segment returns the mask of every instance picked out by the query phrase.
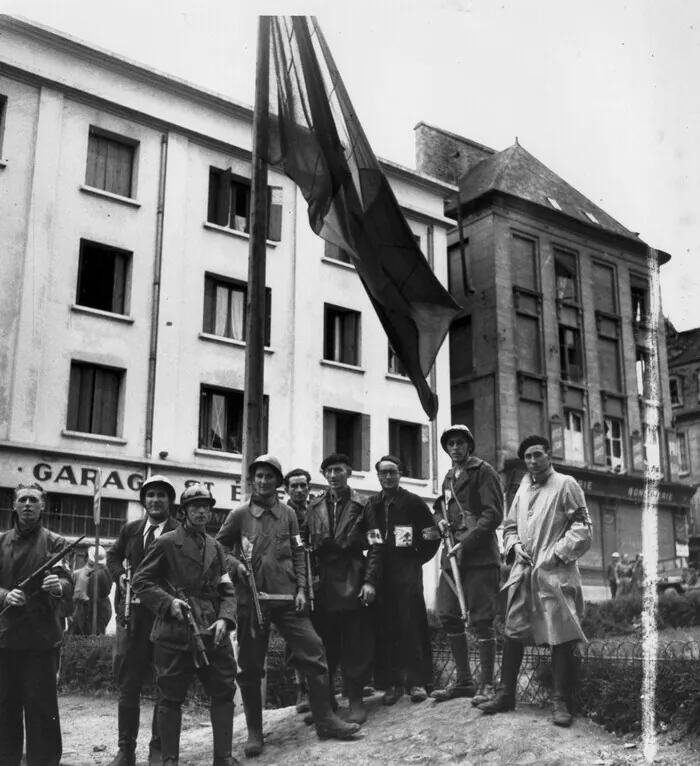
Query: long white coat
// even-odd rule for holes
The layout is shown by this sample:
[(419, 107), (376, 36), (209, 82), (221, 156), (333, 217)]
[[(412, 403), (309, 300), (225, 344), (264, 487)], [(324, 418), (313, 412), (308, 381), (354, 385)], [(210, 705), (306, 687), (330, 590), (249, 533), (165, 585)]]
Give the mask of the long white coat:
[(556, 645), (575, 640), (586, 640), (580, 624), (583, 607), (581, 580), (577, 561), (591, 546), (591, 526), (583, 491), (572, 477), (558, 473), (552, 470), (542, 483), (534, 482), (528, 473), (524, 477), (505, 520), (503, 540), (507, 561), (515, 544), (520, 542), (532, 560), (532, 567), (515, 560), (508, 580), (502, 589), (507, 595), (505, 635), (530, 643)]

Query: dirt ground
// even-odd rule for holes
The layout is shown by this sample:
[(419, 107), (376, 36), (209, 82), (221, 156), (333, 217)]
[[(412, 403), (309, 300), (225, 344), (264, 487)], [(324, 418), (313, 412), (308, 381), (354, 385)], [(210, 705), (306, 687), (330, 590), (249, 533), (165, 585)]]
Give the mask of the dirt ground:
[[(645, 763), (641, 740), (633, 737), (618, 738), (585, 719), (577, 719), (569, 730), (551, 725), (548, 710), (524, 705), (512, 713), (488, 717), (473, 709), (466, 699), (437, 704), (431, 701), (413, 705), (405, 696), (395, 707), (383, 708), (378, 694), (367, 701), (371, 716), (354, 742), (318, 741), (312, 727), (306, 727), (292, 708), (265, 711), (266, 752), (254, 762), (260, 766), (345, 766), (412, 764), (433, 764), (469, 766), (628, 766)], [(116, 700), (112, 697), (66, 695), (59, 698), (64, 741), (63, 766), (106, 766), (116, 752)], [(211, 730), (206, 709), (194, 707), (184, 711), (180, 763), (184, 766), (209, 766), (211, 762)], [(674, 742), (667, 738), (661, 740), (657, 758), (652, 762), (661, 766), (696, 766), (700, 761), (700, 750), (693, 749), (689, 743)], [(137, 753), (138, 766), (146, 765), (152, 705), (144, 703), (142, 723), (143, 729)], [(234, 729), (234, 755), (244, 763), (245, 721), (237, 708)]]

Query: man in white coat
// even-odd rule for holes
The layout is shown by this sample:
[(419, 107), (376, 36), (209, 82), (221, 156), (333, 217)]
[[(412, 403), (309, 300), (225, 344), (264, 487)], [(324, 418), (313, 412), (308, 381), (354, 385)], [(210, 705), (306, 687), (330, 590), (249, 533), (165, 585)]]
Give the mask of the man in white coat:
[(491, 714), (514, 710), (518, 675), (525, 644), (551, 645), (554, 682), (553, 707), (553, 724), (570, 727), (572, 720), (569, 703), (574, 669), (574, 648), (577, 642), (586, 639), (580, 624), (583, 607), (581, 582), (577, 561), (591, 546), (591, 525), (583, 491), (573, 477), (557, 473), (552, 466), (550, 444), (545, 437), (534, 435), (526, 438), (519, 447), (518, 456), (525, 462), (528, 473), (524, 476), (504, 523), (503, 542), (507, 561), (513, 563), (509, 578), (503, 588), (507, 595), (504, 652), (501, 672), (503, 689), (495, 698), (478, 706), (485, 713)]

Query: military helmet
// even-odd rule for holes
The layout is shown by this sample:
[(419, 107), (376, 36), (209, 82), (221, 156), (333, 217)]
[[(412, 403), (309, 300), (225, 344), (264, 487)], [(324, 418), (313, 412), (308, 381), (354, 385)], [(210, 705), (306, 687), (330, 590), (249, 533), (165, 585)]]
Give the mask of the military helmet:
[(172, 482), (162, 475), (152, 475), (142, 484), (139, 491), (140, 503), (145, 506), (145, 496), (148, 489), (161, 484), (165, 489), (168, 495), (171, 504), (175, 504), (176, 495), (176, 491)]
[(274, 470), (277, 478), (277, 487), (281, 486), (284, 481), (284, 475), (282, 471), (282, 467), (280, 461), (274, 456), (270, 454), (263, 454), (258, 457), (249, 465), (248, 472), (249, 477), (252, 477), (256, 467), (262, 465), (270, 467)]
[(209, 503), (213, 508), (216, 502), (209, 489), (204, 484), (196, 483), (185, 488), (185, 490), (181, 493), (179, 505), (181, 510), (183, 510), (187, 503), (195, 501), (204, 501)]
[(452, 434), (463, 436), (471, 445), (470, 449), (474, 451), (474, 438), (472, 432), (466, 425), (460, 424), (453, 424), (444, 430), (440, 438), (440, 442), (443, 450), (447, 452), (447, 448), (446, 445), (449, 435)]

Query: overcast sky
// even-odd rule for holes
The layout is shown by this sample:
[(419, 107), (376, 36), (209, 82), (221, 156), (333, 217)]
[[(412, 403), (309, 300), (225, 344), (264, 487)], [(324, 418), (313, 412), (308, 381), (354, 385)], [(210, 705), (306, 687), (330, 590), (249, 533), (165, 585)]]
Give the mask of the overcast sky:
[(500, 150), (518, 141), (532, 154), (649, 244), (672, 253), (672, 262), (662, 269), (663, 309), (679, 330), (700, 326), (700, 86), (700, 3), (695, 0), (588, 0), (584, 3), (561, 0), (353, 0), (349, 2), (261, 2), (257, 0), (122, 0), (108, 3), (97, 0), (0, 0), (3, 10), (43, 24), (252, 105), (257, 13), (316, 13), (375, 154), (414, 168), (413, 126), (421, 119)]

